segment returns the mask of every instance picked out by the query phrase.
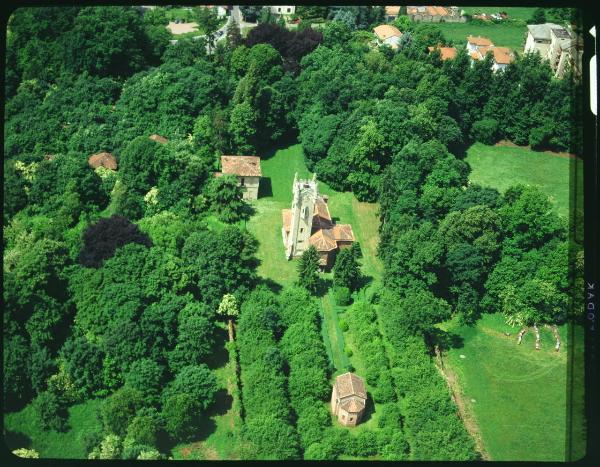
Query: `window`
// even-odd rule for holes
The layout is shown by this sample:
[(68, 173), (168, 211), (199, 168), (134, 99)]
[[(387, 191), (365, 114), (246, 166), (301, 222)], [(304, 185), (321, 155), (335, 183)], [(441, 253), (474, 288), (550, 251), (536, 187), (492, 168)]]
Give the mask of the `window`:
[(277, 8), (278, 12), (281, 12), (281, 7), (279, 7)]
[(303, 228), (300, 228), (300, 233), (303, 233)]
[(245, 180), (242, 176), (241, 178), (241, 183), (240, 187), (241, 185), (242, 187), (245, 186)]
[(290, 13), (291, 9), (292, 8), (287, 8), (287, 13)]
[(342, 420), (345, 420), (346, 417), (343, 413), (342, 416)]
[(350, 417), (349, 420), (351, 422), (354, 420), (353, 417)]

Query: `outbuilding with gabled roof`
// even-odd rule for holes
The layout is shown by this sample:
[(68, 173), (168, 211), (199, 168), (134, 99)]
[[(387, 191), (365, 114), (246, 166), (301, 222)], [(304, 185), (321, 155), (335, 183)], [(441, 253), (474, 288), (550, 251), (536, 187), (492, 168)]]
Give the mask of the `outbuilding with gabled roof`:
[(345, 426), (355, 426), (360, 422), (365, 410), (367, 398), (367, 393), (363, 379), (353, 373), (349, 372), (337, 377), (333, 386), (331, 402), (331, 409), (333, 414), (337, 416), (339, 422)]

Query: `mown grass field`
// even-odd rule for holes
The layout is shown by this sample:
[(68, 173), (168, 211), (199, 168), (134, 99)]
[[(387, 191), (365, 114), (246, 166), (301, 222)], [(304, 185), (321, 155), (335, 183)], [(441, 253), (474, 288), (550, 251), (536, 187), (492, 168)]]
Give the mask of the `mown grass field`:
[(68, 430), (64, 432), (46, 431), (41, 428), (31, 403), (20, 411), (4, 415), (4, 426), (5, 432), (4, 441), (10, 450), (25, 447), (35, 449), (42, 458), (66, 459), (87, 458), (84, 446), (83, 437), (86, 433), (101, 430), (101, 426), (96, 414), (102, 399), (93, 399), (69, 408)]
[(536, 185), (549, 196), (552, 203), (560, 215), (566, 217), (569, 212), (570, 176), (577, 160), (543, 152), (537, 152), (521, 147), (497, 146), (488, 146), (480, 143), (476, 143), (468, 149), (466, 160), (471, 167), (472, 171), (469, 177), (472, 182), (497, 189), (502, 193), (510, 186), (518, 183)]
[(487, 37), (497, 46), (508, 47), (522, 54), (527, 32), (526, 24), (509, 22), (497, 23), (482, 23), (468, 22), (466, 23), (432, 23), (443, 32), (445, 38), (453, 41), (455, 46), (465, 47), (468, 35)]
[(463, 345), (446, 351), (445, 365), (456, 374), (467, 410), (473, 414), (478, 424), (484, 444), (492, 460), (501, 461), (515, 460), (524, 461), (565, 461), (567, 393), (567, 326), (558, 327), (562, 345), (560, 353), (554, 350), (554, 338), (549, 330), (541, 328), (541, 350), (536, 351), (534, 347), (535, 337), (532, 331), (525, 334), (522, 344), (518, 346), (516, 335), (519, 330), (506, 325), (501, 314), (483, 315), (474, 327), (459, 327), (453, 322), (445, 323), (444, 328), (460, 336)]

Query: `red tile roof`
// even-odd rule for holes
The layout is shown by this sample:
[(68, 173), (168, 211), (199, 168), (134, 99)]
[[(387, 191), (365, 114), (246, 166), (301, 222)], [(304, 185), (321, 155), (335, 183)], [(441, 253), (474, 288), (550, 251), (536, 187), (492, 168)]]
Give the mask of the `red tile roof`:
[(374, 28), (374, 31), (378, 38), (382, 41), (394, 36), (399, 37), (403, 36), (399, 29), (391, 25), (385, 24), (384, 25), (380, 25)]
[(508, 64), (514, 61), (514, 55), (510, 49), (506, 47), (493, 47), (492, 51), (494, 55), (494, 61), (498, 64)]
[(354, 373), (347, 372), (347, 373), (337, 376), (335, 383), (337, 388), (337, 394), (340, 399), (350, 396), (357, 396), (365, 400), (367, 397), (364, 381)]
[(292, 213), (291, 209), (283, 209), (282, 212), (282, 217), (283, 227), (285, 231), (289, 233), (290, 231), (290, 227), (292, 215)]
[(115, 156), (107, 152), (102, 152), (90, 156), (88, 160), (88, 164), (95, 169), (101, 166), (113, 170), (117, 170), (117, 162)]
[(330, 251), (337, 248), (337, 243), (330, 229), (320, 229), (312, 235), (309, 239), (309, 243), (314, 246), (320, 252)]
[(221, 156), (222, 172), (225, 174), (229, 174), (241, 176), (252, 176), (261, 177), (262, 175), (260, 163), (260, 158), (257, 156), (242, 156), (225, 155)]
[(491, 40), (487, 38), (483, 37), (477, 37), (469, 35), (467, 38), (468, 42), (479, 47), (482, 46), (493, 46), (493, 44)]
[(334, 238), (337, 241), (354, 241), (355, 239), (352, 228), (351, 224), (335, 224), (331, 230)]

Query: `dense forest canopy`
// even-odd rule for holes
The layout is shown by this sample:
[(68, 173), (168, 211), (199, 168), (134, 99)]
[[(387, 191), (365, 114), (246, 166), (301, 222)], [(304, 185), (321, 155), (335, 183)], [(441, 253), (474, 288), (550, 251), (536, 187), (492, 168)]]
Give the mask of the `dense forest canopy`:
[[(447, 42), (435, 26), (409, 23), (399, 50), (372, 47), (370, 28), (383, 20), (383, 7), (297, 7), (305, 21), (293, 32), (252, 7), (241, 9), (248, 19), (263, 17), (245, 39), (231, 33), (207, 55), (206, 41), (183, 38), (170, 45), (164, 13), (115, 6), (18, 8), (9, 19), (6, 52), (4, 150), (4, 403), (10, 412), (33, 402), (44, 429), (66, 430), (67, 407), (90, 398), (101, 398), (102, 432), (90, 434), (88, 454), (93, 458), (160, 458), (175, 443), (191, 439), (215, 401), (218, 386), (211, 364), (224, 316), (238, 321), (235, 344), (229, 350), (239, 356), (244, 417), (243, 437), (250, 444), (248, 459), (334, 459), (346, 454), (399, 460), (408, 458), (473, 459), (476, 452), (450, 402), (444, 383), (437, 384), (427, 354), (439, 323), (455, 315), (472, 324), (483, 312), (501, 312), (516, 325), (564, 322), (570, 302), (568, 264), (579, 252), (568, 241), (566, 221), (556, 215), (548, 198), (533, 186), (516, 186), (503, 193), (470, 183), (465, 150), (474, 140), (490, 145), (501, 139), (535, 148), (581, 153), (581, 142), (575, 126), (580, 85), (569, 76), (558, 81), (539, 56), (521, 56), (502, 73), (492, 73), (489, 58), (471, 65), (465, 50), (446, 62), (426, 47)], [(256, 274), (258, 241), (237, 222), (251, 215), (234, 180), (213, 177), (221, 154), (256, 154), (294, 139), (300, 140), (308, 168), (335, 190), (352, 192), (361, 201), (380, 202), (380, 257), (385, 265), (384, 292), (373, 294), (372, 303), (381, 303), (384, 337), (369, 324), (375, 319), (369, 302), (355, 309), (350, 323), (372, 347), (372, 368), (366, 379), (377, 388), (375, 398), (386, 405), (378, 435), (367, 430), (355, 438), (333, 429), (323, 401), (328, 399), (330, 370), (320, 335), (318, 305), (306, 288), (294, 287), (274, 295)], [(347, 251), (335, 271), (335, 286), (347, 295), (361, 286), (356, 254)], [(101, 151), (113, 154), (119, 169), (89, 167), (88, 157)], [(222, 312), (225, 298), (240, 305), (239, 315)], [(320, 29), (310, 27), (310, 17), (330, 20)], [(382, 338), (396, 349), (387, 363)], [(148, 139), (153, 133), (166, 138), (166, 142)], [(399, 429), (404, 419), (412, 434)]]

